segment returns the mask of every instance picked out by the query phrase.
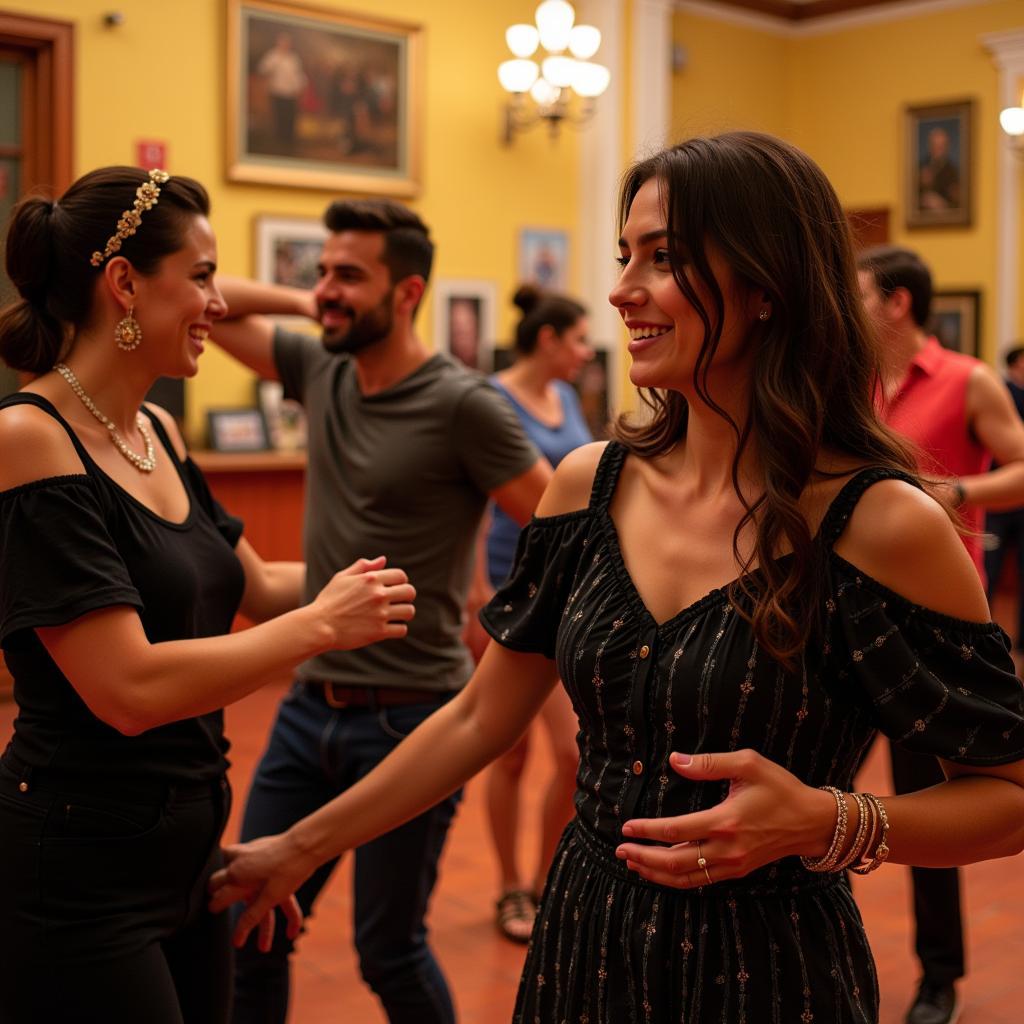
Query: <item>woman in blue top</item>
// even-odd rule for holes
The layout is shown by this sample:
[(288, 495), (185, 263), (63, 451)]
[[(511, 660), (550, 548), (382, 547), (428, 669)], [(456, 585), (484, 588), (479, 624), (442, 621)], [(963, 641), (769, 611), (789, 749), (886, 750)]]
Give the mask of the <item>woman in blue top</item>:
[[(571, 383), (594, 354), (587, 340), (586, 309), (568, 296), (543, 291), (529, 283), (519, 288), (512, 300), (522, 312), (515, 339), (516, 360), (513, 365), (490, 378), (493, 385), (508, 399), (532, 441), (554, 467), (571, 451), (593, 440)], [(502, 933), (512, 941), (527, 942), (531, 932), (539, 894), (560, 835), (571, 814), (578, 754), (574, 741), (576, 727), (571, 706), (563, 687), (555, 687), (540, 716), (551, 744), (556, 770), (544, 796), (538, 864), (531, 884), (526, 886), (517, 864), (516, 849), (519, 815), (519, 788), (529, 748), (529, 732), (492, 767), (487, 780), (487, 803), (491, 832), (501, 872), (501, 895), (497, 904), (497, 924)], [(513, 562), (521, 527), (495, 505), (487, 542), (487, 562), (491, 585), (496, 588), (505, 581)]]

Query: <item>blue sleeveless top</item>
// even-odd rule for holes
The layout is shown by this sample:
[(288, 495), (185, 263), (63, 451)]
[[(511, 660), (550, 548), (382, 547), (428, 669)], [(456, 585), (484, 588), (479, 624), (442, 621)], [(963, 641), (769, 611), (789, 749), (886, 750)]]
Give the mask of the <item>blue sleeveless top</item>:
[[(562, 420), (558, 427), (552, 428), (541, 422), (520, 403), (495, 375), (489, 378), (490, 383), (502, 394), (511, 405), (529, 438), (554, 468), (571, 451), (593, 440), (582, 411), (577, 394), (570, 384), (561, 380), (553, 381), (562, 409)], [(492, 505), (492, 524), (487, 539), (488, 572), (493, 587), (499, 587), (503, 583), (512, 565), (520, 531), (519, 525), (496, 505)]]

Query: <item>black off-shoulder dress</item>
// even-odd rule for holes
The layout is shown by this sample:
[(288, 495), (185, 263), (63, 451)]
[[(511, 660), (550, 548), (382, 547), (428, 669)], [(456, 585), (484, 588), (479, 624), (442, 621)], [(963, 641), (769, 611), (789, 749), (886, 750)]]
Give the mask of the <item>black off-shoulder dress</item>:
[(668, 767), (668, 753), (755, 749), (811, 785), (849, 789), (878, 729), (910, 749), (970, 765), (998, 765), (1024, 757), (1024, 692), (1013, 672), (1007, 637), (998, 626), (957, 620), (911, 603), (857, 569), (831, 549), (865, 489), (897, 473), (883, 469), (864, 469), (841, 488), (818, 533), (828, 579), (822, 629), (797, 672), (787, 672), (760, 651), (748, 622), (736, 612), (729, 587), (717, 589), (660, 625), (650, 616), (626, 569), (608, 507), (627, 452), (613, 441), (602, 456), (587, 509), (536, 520), (523, 532), (511, 576), (480, 617), (495, 640), (511, 649), (554, 656), (580, 721), (576, 813), (555, 855), (530, 946), (514, 1017), (516, 1024), (872, 1024), (878, 1017), (878, 990), (872, 956), (845, 874), (810, 874), (792, 857), (767, 865), (747, 877), (694, 890), (671, 889), (641, 880), (613, 856), (629, 818), (679, 815), (714, 806), (725, 797), (729, 783), (686, 781)]

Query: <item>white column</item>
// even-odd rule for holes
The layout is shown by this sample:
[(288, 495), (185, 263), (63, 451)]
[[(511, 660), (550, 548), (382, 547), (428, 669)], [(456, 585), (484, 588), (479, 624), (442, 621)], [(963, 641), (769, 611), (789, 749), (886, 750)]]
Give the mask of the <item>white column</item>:
[[(997, 365), (1001, 368), (1003, 355), (1016, 338), (1020, 272), (1020, 195), (1024, 182), (1024, 157), (1015, 153), (1010, 139), (1000, 126), (997, 130), (999, 138), (997, 209), (997, 244), (996, 292), (994, 305), (997, 352)], [(999, 110), (1021, 104), (1020, 82), (1024, 79), (1024, 28), (983, 35), (980, 39), (999, 71)]]
[(667, 143), (671, 119), (671, 80), (672, 0), (632, 0), (631, 108), (632, 120), (632, 145), (634, 158), (643, 158), (665, 147)]
[(617, 248), (616, 200), (619, 180), (624, 164), (622, 152), (623, 130), (623, 80), (625, 65), (623, 49), (621, 0), (581, 0), (577, 5), (577, 21), (597, 26), (602, 34), (602, 43), (594, 59), (608, 66), (611, 77), (608, 90), (596, 100), (596, 114), (582, 130), (580, 153), (578, 255), (580, 297), (590, 310), (590, 334), (598, 346), (608, 351), (609, 402), (614, 414), (621, 409), (620, 353), (623, 329), (618, 315), (608, 302), (608, 294), (614, 283)]
[(629, 0), (631, 20), (631, 104), (632, 140), (626, 141), (624, 126), (624, 80), (626, 60), (623, 32), (626, 0), (579, 0), (578, 21), (596, 25), (602, 32), (602, 45), (595, 58), (608, 66), (612, 77), (608, 90), (597, 101), (597, 114), (585, 128), (581, 142), (579, 259), (581, 296), (591, 311), (591, 333), (596, 342), (608, 351), (610, 400), (613, 411), (621, 408), (623, 327), (617, 313), (606, 299), (616, 279), (617, 199), (621, 175), (631, 158), (650, 154), (665, 145), (671, 120), (671, 34), (672, 0)]

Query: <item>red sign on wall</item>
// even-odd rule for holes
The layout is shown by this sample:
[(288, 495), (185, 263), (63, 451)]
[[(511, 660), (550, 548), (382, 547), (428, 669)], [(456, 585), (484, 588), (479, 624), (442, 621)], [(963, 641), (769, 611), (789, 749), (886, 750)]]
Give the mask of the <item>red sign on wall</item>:
[(154, 140), (138, 140), (136, 144), (136, 165), (146, 170), (157, 169), (167, 169), (167, 145), (164, 141)]

